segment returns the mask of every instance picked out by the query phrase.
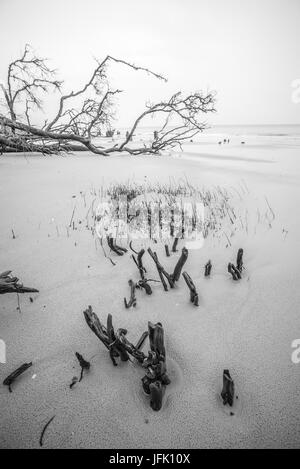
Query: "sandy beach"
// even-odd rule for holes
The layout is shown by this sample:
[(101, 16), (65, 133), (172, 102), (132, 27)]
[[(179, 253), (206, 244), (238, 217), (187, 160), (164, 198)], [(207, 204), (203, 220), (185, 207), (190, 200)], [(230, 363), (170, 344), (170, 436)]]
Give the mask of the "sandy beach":
[[(87, 152), (63, 156), (50, 156), (11, 154), (0, 157), (0, 271), (11, 269), (27, 286), (37, 287), (40, 293), (20, 295), (20, 311), (15, 293), (0, 296), (0, 337), (7, 345), (7, 363), (0, 365), (0, 382), (21, 363), (33, 361), (33, 366), (14, 384), (12, 393), (4, 386), (0, 385), (0, 448), (38, 448), (42, 428), (51, 417), (55, 416), (45, 435), (44, 448), (294, 448), (300, 446), (300, 365), (293, 364), (291, 343), (300, 336), (300, 267), (300, 242), (298, 230), (298, 213), (300, 201), (300, 138), (291, 136), (230, 136), (230, 143), (218, 145), (221, 135), (206, 134), (183, 146), (183, 150), (158, 156), (139, 156), (117, 155), (102, 157)], [(111, 254), (116, 266), (108, 260), (83, 219), (95, 193), (110, 183), (132, 181), (139, 183), (178, 181), (185, 179), (195, 186), (211, 189), (220, 186), (232, 192), (234, 205), (248, 210), (249, 224), (229, 233), (230, 245), (224, 236), (208, 237), (201, 249), (190, 250), (186, 268), (196, 284), (200, 296), (198, 309), (189, 302), (188, 290), (182, 277), (173, 291), (164, 292), (160, 283), (154, 284), (151, 297), (138, 291), (136, 308), (125, 310), (123, 296), (128, 297), (128, 278), (138, 279), (138, 272), (128, 253), (121, 258)], [(172, 382), (161, 411), (155, 414), (141, 388), (142, 370), (133, 363), (120, 363), (118, 367), (113, 367), (106, 349), (86, 325), (82, 314), (89, 304), (105, 322), (107, 314), (111, 312), (115, 326), (128, 328), (128, 337), (135, 344), (149, 321), (163, 323)], [(230, 369), (239, 399), (232, 417), (225, 412), (219, 397), (224, 369)], [(226, 265), (235, 260), (237, 249), (243, 247), (245, 270), (241, 281), (233, 282)], [(91, 361), (91, 369), (71, 391), (69, 384), (78, 371), (76, 351)], [(181, 252), (166, 258), (162, 245), (158, 244), (157, 251), (164, 264), (171, 269)], [(147, 255), (145, 264), (153, 279), (157, 274), (152, 259)], [(204, 278), (204, 266), (210, 258), (213, 265), (211, 278)], [(67, 230), (74, 209), (75, 229)], [(183, 239), (179, 244), (180, 251), (184, 244)]]

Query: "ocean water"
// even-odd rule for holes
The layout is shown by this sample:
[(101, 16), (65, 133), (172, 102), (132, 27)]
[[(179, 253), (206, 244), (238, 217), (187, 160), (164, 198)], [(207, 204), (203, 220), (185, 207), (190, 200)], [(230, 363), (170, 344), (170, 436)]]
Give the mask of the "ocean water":
[[(296, 124), (292, 125), (221, 125), (211, 126), (195, 138), (199, 140), (199, 136), (203, 136), (207, 135), (210, 136), (214, 135), (223, 136), (248, 136), (271, 137), (300, 137), (300, 124)], [(136, 129), (135, 135), (136, 137), (151, 138), (153, 137), (153, 132), (158, 127), (141, 126)], [(128, 129), (123, 128), (119, 129), (122, 136)]]

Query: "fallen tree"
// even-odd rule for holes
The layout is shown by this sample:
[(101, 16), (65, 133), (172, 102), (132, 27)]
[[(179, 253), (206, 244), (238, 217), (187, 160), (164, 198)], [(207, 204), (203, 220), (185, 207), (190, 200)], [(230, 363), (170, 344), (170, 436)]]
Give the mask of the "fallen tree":
[[(214, 112), (214, 93), (195, 92), (183, 97), (181, 92), (173, 94), (171, 98), (157, 103), (148, 103), (145, 110), (136, 119), (124, 139), (111, 146), (98, 146), (94, 140), (104, 135), (113, 135), (112, 126), (115, 116), (115, 106), (114, 97), (123, 91), (119, 89), (111, 89), (107, 72), (109, 63), (117, 63), (138, 71), (142, 71), (160, 80), (167, 81), (163, 76), (150, 70), (107, 55), (102, 62), (98, 62), (89, 79), (79, 90), (60, 95), (56, 115), (42, 125), (35, 124), (32, 119), (33, 113), (38, 109), (43, 109), (42, 95), (57, 91), (61, 94), (63, 82), (56, 79), (56, 70), (49, 69), (48, 60), (37, 56), (27, 44), (21, 57), (9, 64), (6, 83), (0, 85), (3, 95), (4, 112), (0, 112), (0, 149), (2, 153), (11, 151), (34, 152), (45, 154), (56, 154), (74, 151), (90, 151), (95, 154), (106, 156), (116, 152), (126, 152), (133, 155), (149, 153), (156, 154), (165, 149), (180, 146), (183, 142), (191, 139), (206, 128), (206, 124), (200, 121), (200, 115)], [(153, 133), (153, 140), (142, 145), (133, 143), (133, 137), (137, 128), (146, 117), (153, 117), (157, 115), (163, 116), (163, 125)]]

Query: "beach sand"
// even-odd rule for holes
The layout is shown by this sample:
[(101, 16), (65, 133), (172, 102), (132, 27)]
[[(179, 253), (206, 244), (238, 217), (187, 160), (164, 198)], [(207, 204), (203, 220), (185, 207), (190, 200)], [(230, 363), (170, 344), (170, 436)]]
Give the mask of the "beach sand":
[[(25, 285), (38, 288), (41, 293), (20, 295), (20, 312), (15, 294), (0, 295), (0, 337), (7, 345), (7, 364), (0, 364), (0, 382), (22, 363), (32, 361), (33, 365), (13, 386), (12, 394), (5, 385), (0, 387), (0, 448), (34, 448), (39, 446), (39, 438), (43, 427), (51, 417), (55, 416), (44, 437), (44, 448), (245, 448), (300, 447), (300, 366), (291, 362), (291, 342), (300, 337), (300, 270), (299, 266), (300, 144), (298, 139), (279, 137), (246, 137), (246, 144), (242, 146), (240, 137), (232, 137), (229, 145), (218, 145), (218, 137), (211, 135), (206, 139), (184, 145), (184, 151), (162, 156), (131, 157), (126, 155), (101, 157), (85, 153), (63, 157), (44, 157), (36, 155), (9, 155), (0, 157), (0, 271), (11, 269)], [(182, 277), (174, 291), (164, 292), (160, 283), (154, 284), (152, 297), (138, 291), (136, 309), (125, 310), (122, 297), (128, 297), (128, 278), (138, 279), (138, 272), (128, 253), (120, 259), (111, 254), (116, 266), (104, 257), (102, 249), (84, 223), (77, 224), (92, 199), (92, 193), (111, 181), (165, 182), (184, 178), (197, 186), (213, 188), (217, 185), (237, 191), (236, 204), (247, 204), (249, 216), (264, 214), (270, 205), (275, 215), (271, 222), (249, 223), (248, 231), (238, 229), (227, 244), (225, 237), (205, 241), (202, 249), (190, 251), (185, 268), (194, 280), (200, 295), (198, 309), (189, 302), (189, 294)], [(172, 383), (162, 410), (157, 413), (152, 411), (141, 387), (142, 370), (132, 363), (120, 363), (118, 367), (113, 367), (106, 349), (86, 325), (82, 312), (89, 304), (104, 322), (108, 313), (112, 313), (114, 326), (128, 328), (128, 339), (135, 343), (150, 321), (160, 321), (164, 326)], [(222, 373), (227, 367), (230, 371), (239, 398), (232, 417), (223, 408), (219, 396), (222, 386)], [(239, 247), (244, 249), (245, 270), (241, 282), (233, 282), (227, 271), (227, 262), (234, 262)], [(68, 389), (72, 378), (79, 373), (76, 351), (91, 361), (91, 369), (73, 389)], [(172, 270), (180, 252), (166, 259), (161, 245), (157, 249), (161, 262)], [(153, 279), (157, 277), (153, 262), (147, 254), (145, 264)], [(204, 266), (210, 258), (213, 265), (211, 278), (203, 278)], [(75, 206), (74, 218), (77, 230), (66, 230)]]

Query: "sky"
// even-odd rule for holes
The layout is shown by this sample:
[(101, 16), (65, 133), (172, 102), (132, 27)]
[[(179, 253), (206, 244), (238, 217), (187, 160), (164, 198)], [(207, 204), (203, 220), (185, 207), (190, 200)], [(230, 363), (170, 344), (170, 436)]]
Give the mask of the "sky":
[[(217, 94), (217, 113), (210, 116), (207, 122), (212, 125), (300, 124), (300, 103), (293, 102), (292, 96), (293, 92), (292, 83), (300, 79), (300, 0), (25, 0), (0, 0), (0, 16), (1, 20), (0, 37), (0, 80), (5, 80), (8, 62), (20, 55), (25, 44), (29, 42), (40, 55), (50, 58), (52, 65), (59, 69), (59, 76), (65, 80), (64, 89), (70, 91), (80, 87), (89, 77), (95, 65), (95, 58), (102, 59), (108, 54), (151, 69), (168, 77), (167, 84), (140, 72), (132, 71), (121, 65), (111, 67), (110, 74), (113, 85), (125, 91), (119, 96), (117, 111), (120, 126), (128, 126), (143, 109), (147, 99), (153, 102), (168, 98), (176, 91), (189, 92), (199, 90), (215, 90)], [(46, 115), (55, 113), (58, 95), (53, 95), (47, 104)]]

